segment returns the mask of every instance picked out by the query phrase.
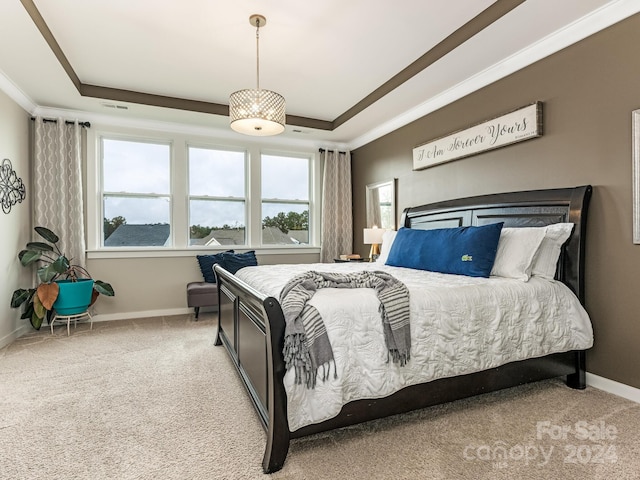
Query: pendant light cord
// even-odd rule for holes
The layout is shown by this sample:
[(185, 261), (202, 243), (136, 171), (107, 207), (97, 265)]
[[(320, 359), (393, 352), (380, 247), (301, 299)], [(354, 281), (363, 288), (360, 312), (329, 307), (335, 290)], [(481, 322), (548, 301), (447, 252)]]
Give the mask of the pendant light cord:
[(257, 52), (256, 59), (256, 68), (257, 86), (257, 90), (260, 91), (260, 83), (259, 62), (259, 38), (260, 18), (256, 19), (256, 54)]

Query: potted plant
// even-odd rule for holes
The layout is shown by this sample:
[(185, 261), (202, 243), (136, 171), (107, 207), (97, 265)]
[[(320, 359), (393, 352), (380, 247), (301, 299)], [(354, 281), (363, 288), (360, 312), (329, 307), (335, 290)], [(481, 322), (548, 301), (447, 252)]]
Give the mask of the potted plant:
[[(25, 305), (21, 318), (29, 318), (34, 329), (39, 330), (45, 317), (50, 321), (52, 311), (65, 315), (71, 315), (84, 312), (87, 308), (95, 302), (99, 294), (114, 296), (114, 290), (110, 284), (99, 280), (93, 280), (87, 270), (81, 266), (72, 264), (58, 246), (59, 237), (50, 230), (44, 227), (38, 226), (33, 229), (47, 242), (29, 242), (24, 250), (19, 252), (18, 257), (22, 265), (26, 266), (39, 262), (37, 273), (39, 283), (36, 288), (14, 290), (11, 301), (11, 307), (15, 308)], [(73, 300), (76, 295), (78, 300)]]

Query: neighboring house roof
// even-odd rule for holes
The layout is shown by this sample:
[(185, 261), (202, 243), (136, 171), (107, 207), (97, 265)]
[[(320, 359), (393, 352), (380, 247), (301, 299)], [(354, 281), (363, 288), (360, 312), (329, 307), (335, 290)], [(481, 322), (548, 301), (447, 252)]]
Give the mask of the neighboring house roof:
[(271, 244), (269, 245), (278, 244), (299, 244), (301, 243), (308, 244), (308, 230), (289, 230), (286, 234), (275, 227), (267, 227), (263, 229), (263, 244)]
[(289, 230), (288, 234), (287, 235), (293, 239), (298, 243), (307, 244), (309, 243), (309, 234), (308, 230)]
[(262, 243), (270, 245), (277, 244), (291, 244), (295, 243), (288, 234), (285, 234), (276, 227), (265, 227), (262, 231)]
[(196, 246), (201, 245), (219, 245), (219, 242), (215, 239), (213, 235), (213, 231), (211, 231), (206, 237), (200, 238), (190, 238), (189, 243), (189, 245), (193, 246), (196, 245)]
[(166, 246), (170, 233), (170, 224), (122, 224), (104, 241), (104, 247), (133, 246)]
[[(192, 239), (189, 245), (204, 245), (208, 246), (225, 245), (246, 245), (244, 228), (236, 229), (214, 229), (205, 238), (199, 239)], [(292, 230), (285, 234), (275, 227), (265, 227), (262, 231), (262, 243), (269, 245), (286, 245), (304, 243), (308, 243), (308, 230)]]
[(246, 245), (245, 234), (245, 228), (235, 228), (233, 229), (220, 229), (212, 230), (210, 234), (207, 238), (208, 239), (205, 245)]

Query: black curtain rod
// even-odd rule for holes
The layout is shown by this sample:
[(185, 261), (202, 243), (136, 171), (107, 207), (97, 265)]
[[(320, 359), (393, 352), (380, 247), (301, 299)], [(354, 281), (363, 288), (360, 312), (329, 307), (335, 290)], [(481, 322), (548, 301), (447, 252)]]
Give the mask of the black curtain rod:
[[(322, 148), (320, 148), (319, 151), (321, 153), (325, 153), (323, 152), (328, 151)], [(344, 151), (338, 151), (338, 153), (342, 154), (346, 154), (348, 152)], [(332, 150), (327, 150), (330, 151), (334, 151)]]
[[(90, 122), (78, 122), (78, 123), (81, 127), (90, 128), (91, 126)], [(48, 122), (57, 123), (57, 119), (53, 119), (43, 118), (42, 121), (46, 123)], [(66, 122), (65, 120), (65, 124), (70, 125), (75, 124), (75, 121), (71, 121), (67, 120)], [(35, 121), (35, 117), (31, 117), (31, 121)]]

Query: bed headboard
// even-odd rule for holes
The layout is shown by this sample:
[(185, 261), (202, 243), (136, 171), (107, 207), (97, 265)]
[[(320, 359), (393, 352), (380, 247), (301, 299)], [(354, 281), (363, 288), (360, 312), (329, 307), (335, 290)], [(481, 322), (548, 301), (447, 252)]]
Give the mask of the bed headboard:
[(406, 228), (423, 229), (448, 228), (463, 226), (476, 226), (500, 222), (504, 222), (504, 227), (528, 227), (543, 226), (555, 223), (570, 222), (575, 224), (574, 231), (563, 249), (558, 264), (556, 278), (566, 284), (584, 305), (584, 274), (586, 223), (589, 202), (593, 188), (588, 185), (572, 188), (539, 190), (486, 195), (446, 201), (404, 209), (400, 224)]

